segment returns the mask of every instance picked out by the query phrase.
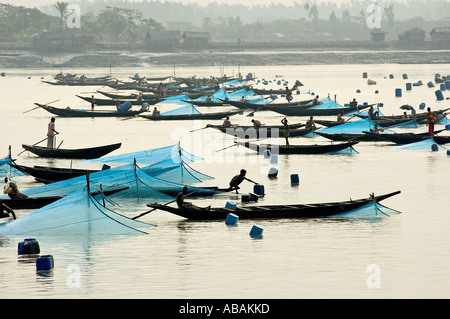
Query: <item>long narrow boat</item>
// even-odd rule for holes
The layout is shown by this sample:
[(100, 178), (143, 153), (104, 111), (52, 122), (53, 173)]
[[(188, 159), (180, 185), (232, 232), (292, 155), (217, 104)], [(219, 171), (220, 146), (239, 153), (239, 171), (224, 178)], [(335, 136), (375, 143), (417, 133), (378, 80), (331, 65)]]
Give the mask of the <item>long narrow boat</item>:
[(396, 191), (388, 194), (375, 196), (371, 195), (369, 197), (355, 200), (325, 203), (307, 204), (271, 205), (257, 205), (253, 206), (213, 208), (209, 210), (189, 209), (185, 208), (181, 209), (166, 205), (158, 204), (147, 204), (148, 207), (161, 210), (192, 220), (225, 220), (230, 212), (236, 215), (241, 219), (278, 219), (301, 218), (313, 218), (328, 217), (348, 212), (352, 210), (360, 208), (372, 202), (373, 201), (377, 203), (400, 193), (400, 191)]
[(316, 134), (323, 137), (333, 141), (349, 141), (370, 142), (378, 142), (382, 140), (376, 136), (367, 134), (363, 133), (365, 132), (357, 133), (326, 133), (318, 131), (315, 131), (315, 135)]
[[(265, 126), (260, 128), (256, 128), (252, 126), (242, 126), (226, 128), (222, 126), (218, 125), (212, 125), (208, 124), (207, 126), (221, 131), (221, 132), (241, 138), (248, 139), (261, 138), (280, 137), (284, 137), (284, 131), (283, 126)], [(290, 125), (289, 136), (294, 137), (304, 136), (313, 131), (310, 129), (303, 128), (304, 124), (296, 124)]]
[(109, 111), (103, 110), (99, 111), (97, 110), (95, 111), (78, 109), (73, 109), (69, 108), (63, 109), (37, 103), (35, 104), (47, 111), (55, 115), (62, 117), (131, 117), (139, 115), (147, 110), (128, 111), (120, 112), (115, 110), (113, 111)]
[[(0, 199), (0, 203), (3, 203), (12, 209), (37, 209), (43, 207), (52, 203), (64, 197), (62, 196), (50, 196), (48, 197), (37, 197), (22, 199), (9, 199), (11, 198), (4, 199)], [(108, 190), (103, 190), (103, 194), (106, 196), (109, 196), (123, 190), (128, 189), (128, 186), (123, 188), (114, 189)], [(97, 192), (93, 193), (90, 195), (97, 195)]]
[[(129, 102), (133, 104), (131, 105), (140, 105), (146, 102), (151, 105), (158, 103), (161, 100), (157, 98), (156, 97), (151, 99), (143, 99), (140, 101), (138, 101), (136, 95), (134, 98), (128, 99), (123, 99), (101, 98), (94, 98), (95, 100), (95, 105), (100, 106), (115, 106), (117, 103), (118, 99), (121, 103), (125, 102)], [(77, 95), (76, 96), (87, 102), (91, 103), (91, 97), (88, 97)]]
[(10, 163), (9, 165), (18, 170), (26, 174), (34, 177), (38, 181), (47, 184), (76, 177), (86, 175), (86, 173), (92, 174), (100, 170), (84, 169), (62, 168), (49, 167), (45, 166), (33, 166), (33, 167), (15, 164), (16, 163)]
[[(379, 139), (383, 141), (386, 141), (398, 144), (408, 144), (417, 142), (425, 140), (430, 138), (428, 132), (415, 134), (413, 133), (392, 133), (380, 134), (369, 132), (364, 132), (367, 136), (371, 136)], [(440, 145), (450, 143), (450, 136), (445, 136), (433, 135), (433, 141)]]
[(23, 144), (22, 147), (27, 151), (34, 153), (40, 157), (49, 158), (79, 159), (93, 159), (101, 157), (121, 147), (121, 143), (117, 143), (113, 144), (89, 148), (71, 149), (67, 149), (51, 148), (32, 145)]
[(348, 106), (336, 108), (319, 108), (309, 107), (307, 108), (303, 106), (298, 107), (294, 106), (276, 106), (269, 104), (265, 104), (261, 110), (268, 110), (288, 116), (336, 116), (341, 113), (345, 114), (361, 110), (369, 107), (371, 105), (355, 106)]
[(279, 108), (277, 107), (284, 108), (284, 107), (289, 108), (294, 107), (299, 108), (303, 108), (307, 109), (311, 106), (307, 104), (310, 103), (310, 100), (306, 101), (293, 102), (289, 103), (288, 102), (284, 103), (269, 103), (261, 104), (253, 103), (246, 101), (247, 102), (229, 100), (225, 100), (221, 99), (221, 100), (224, 104), (228, 104), (243, 110), (251, 109), (254, 110), (265, 110), (269, 108)]
[(279, 154), (323, 154), (340, 151), (356, 145), (359, 141), (350, 141), (337, 144), (325, 144), (321, 145), (315, 144), (307, 145), (309, 144), (301, 145), (290, 145), (288, 148), (286, 145), (258, 144), (246, 142), (237, 142), (236, 141), (237, 145), (242, 145), (263, 155), (266, 150), (270, 150), (272, 154), (278, 155)]
[(155, 121), (176, 120), (198, 120), (198, 119), (202, 120), (220, 119), (224, 118), (228, 116), (232, 116), (237, 114), (241, 111), (229, 111), (227, 112), (204, 113), (198, 114), (191, 114), (169, 115), (156, 115), (158, 116), (150, 115), (139, 115), (140, 117)]

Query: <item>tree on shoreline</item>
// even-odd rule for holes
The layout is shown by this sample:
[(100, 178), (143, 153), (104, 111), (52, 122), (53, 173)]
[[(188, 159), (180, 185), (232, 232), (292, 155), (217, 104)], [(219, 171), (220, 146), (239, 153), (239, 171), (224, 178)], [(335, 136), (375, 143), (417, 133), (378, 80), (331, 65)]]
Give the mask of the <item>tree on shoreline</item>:
[(54, 6), (58, 11), (60, 14), (60, 27), (62, 30), (63, 18), (67, 8), (68, 4), (67, 2), (56, 2), (56, 4), (54, 4)]

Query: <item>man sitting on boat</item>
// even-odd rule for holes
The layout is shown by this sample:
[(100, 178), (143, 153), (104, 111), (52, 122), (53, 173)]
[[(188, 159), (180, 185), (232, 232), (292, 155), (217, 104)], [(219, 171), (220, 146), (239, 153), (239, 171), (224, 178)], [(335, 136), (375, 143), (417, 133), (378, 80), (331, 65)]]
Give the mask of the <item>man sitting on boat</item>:
[(0, 218), (7, 218), (12, 217), (13, 219), (17, 219), (16, 218), (15, 214), (13, 210), (3, 203), (1, 203), (0, 206)]
[(259, 185), (259, 184), (247, 178), (246, 177), (246, 171), (245, 169), (241, 169), (240, 174), (233, 177), (229, 184), (230, 186), (228, 190), (230, 191), (234, 189), (236, 191), (236, 195), (238, 193), (238, 189), (240, 189), (239, 185), (245, 180), (249, 181), (257, 185)]
[(196, 206), (189, 202), (185, 202), (184, 199), (188, 194), (188, 187), (186, 184), (183, 188), (182, 192), (179, 193), (176, 198), (176, 202), (177, 204), (180, 209), (195, 210), (202, 210), (209, 211), (211, 206), (205, 207), (204, 208)]
[(159, 116), (160, 115), (160, 111), (156, 109), (158, 108), (156, 107), (154, 107), (154, 109), (152, 113), (152, 116)]
[(261, 128), (262, 126), (261, 122), (258, 120), (252, 119), (251, 122), (252, 122), (254, 127), (257, 128)]
[(312, 103), (313, 107), (314, 106), (321, 104), (320, 100), (319, 102), (319, 97), (317, 94)]
[(317, 129), (315, 125), (315, 123), (313, 119), (313, 116), (310, 116), (310, 119), (306, 122), (305, 127), (306, 129), (313, 130), (313, 131)]
[(8, 177), (5, 177), (5, 181), (6, 185), (5, 184), (3, 193), (8, 195), (11, 199), (25, 199), (29, 197), (25, 194), (20, 193), (20, 192), (16, 183), (10, 181)]
[(375, 133), (379, 134), (380, 132), (384, 131), (384, 129), (377, 126), (379, 125), (375, 124), (374, 126), (370, 131), (373, 133)]
[(230, 128), (231, 127), (231, 123), (228, 116), (227, 116), (222, 125), (222, 127), (226, 128)]

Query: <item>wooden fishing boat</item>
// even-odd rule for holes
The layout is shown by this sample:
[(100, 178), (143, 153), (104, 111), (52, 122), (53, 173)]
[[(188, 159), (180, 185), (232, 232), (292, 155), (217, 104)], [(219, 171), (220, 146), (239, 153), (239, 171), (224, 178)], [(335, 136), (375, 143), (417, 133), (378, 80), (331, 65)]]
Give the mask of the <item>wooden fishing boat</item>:
[(139, 115), (147, 110), (138, 110), (134, 111), (132, 110), (121, 112), (114, 110), (109, 111), (103, 110), (93, 110), (95, 111), (80, 109), (73, 109), (69, 108), (63, 109), (41, 104), (35, 103), (37, 105), (47, 111), (55, 115), (62, 117), (131, 117)]
[(367, 204), (371, 203), (372, 201), (377, 203), (400, 193), (400, 191), (390, 193), (376, 196), (372, 195), (366, 198), (337, 202), (309, 204), (266, 205), (248, 205), (240, 207), (234, 207), (212, 208), (208, 211), (204, 210), (183, 208), (184, 209), (176, 208), (171, 206), (159, 204), (147, 204), (148, 207), (161, 210), (192, 220), (225, 220), (230, 212), (236, 215), (241, 219), (278, 219), (301, 218), (315, 218), (335, 216), (360, 208)]
[(361, 141), (368, 142), (377, 142), (381, 141), (378, 137), (371, 135), (363, 133), (365, 132), (357, 133), (326, 133), (318, 131), (315, 131), (315, 135), (316, 134), (323, 137), (333, 141), (354, 141), (363, 142)]
[[(226, 128), (218, 125), (206, 125), (209, 127), (219, 130), (224, 133), (241, 138), (246, 139), (255, 139), (277, 137), (284, 137), (284, 129), (281, 127), (266, 127), (256, 128), (252, 126), (243, 126)], [(289, 137), (297, 137), (304, 136), (313, 131), (310, 129), (302, 128), (298, 127), (299, 128), (290, 128)]]
[(38, 181), (47, 184), (76, 177), (86, 175), (86, 173), (92, 174), (100, 170), (85, 169), (63, 168), (59, 168), (43, 166), (33, 166), (33, 167), (15, 164), (16, 163), (10, 163), (9, 165), (18, 170), (26, 174), (34, 177)]
[(232, 116), (237, 114), (241, 111), (231, 111), (226, 112), (205, 113), (197, 114), (191, 114), (169, 115), (139, 115), (140, 117), (155, 121), (176, 120), (203, 120), (220, 119), (224, 118), (228, 116)]
[[(116, 98), (118, 99), (106, 98), (94, 98), (95, 100), (95, 105), (100, 106), (115, 106), (116, 104), (119, 99), (120, 103), (129, 102), (133, 104), (131, 105), (141, 105), (145, 102), (146, 102), (151, 105), (158, 103), (161, 100), (157, 98), (156, 97), (151, 99), (143, 99), (139, 101), (135, 98), (138, 98), (135, 96), (134, 98), (126, 99), (122, 99)], [(78, 95), (75, 95), (79, 98), (87, 102), (91, 103), (91, 97), (87, 97)]]
[(307, 104), (311, 101), (303, 101), (295, 102), (287, 103), (289, 102), (283, 103), (268, 103), (262, 104), (252, 103), (247, 101), (245, 102), (239, 101), (225, 100), (221, 99), (221, 100), (224, 104), (228, 104), (238, 108), (244, 110), (250, 109), (259, 111), (260, 110), (270, 110), (273, 108), (279, 108), (277, 107), (284, 108), (303, 108), (307, 109), (311, 106)]
[(319, 108), (309, 107), (299, 106), (301, 107), (295, 106), (278, 106), (270, 104), (265, 104), (261, 110), (267, 110), (282, 114), (288, 116), (336, 116), (341, 113), (345, 114), (361, 110), (370, 107), (370, 105), (356, 106), (348, 106), (336, 108)]
[(186, 100), (181, 100), (184, 102), (193, 104), (196, 106), (205, 107), (209, 107), (222, 106), (227, 104), (221, 101), (204, 101)]
[(277, 155), (280, 154), (323, 154), (340, 151), (356, 145), (359, 141), (350, 141), (337, 144), (326, 144), (318, 145), (320, 144), (291, 145), (288, 147), (285, 145), (261, 144), (257, 144), (248, 142), (236, 142), (238, 146), (239, 144), (257, 152), (263, 154), (268, 150), (273, 154)]
[(35, 154), (40, 157), (49, 158), (79, 159), (93, 159), (101, 157), (121, 147), (121, 143), (113, 144), (89, 148), (71, 149), (67, 149), (51, 148), (32, 145), (23, 144), (22, 146), (25, 150)]
[[(19, 199), (1, 198), (0, 203), (3, 203), (12, 209), (37, 209), (43, 207), (52, 203), (64, 197), (62, 196), (49, 196), (47, 197), (31, 197), (24, 199)], [(104, 190), (102, 191), (105, 196), (109, 196), (118, 192), (128, 189), (128, 186), (123, 188), (114, 189), (108, 190)], [(100, 192), (94, 192), (90, 195), (96, 195), (100, 193)]]
[[(391, 142), (397, 144), (408, 144), (422, 141), (430, 138), (428, 132), (420, 133), (385, 133), (387, 134), (380, 133), (380, 134), (369, 132), (364, 132), (367, 136), (371, 136), (380, 140), (385, 141)], [(445, 136), (433, 135), (433, 139), (436, 143), (440, 145), (450, 143), (450, 136)]]
[[(138, 93), (134, 93), (124, 94), (108, 92), (97, 90), (97, 92), (111, 99), (118, 100), (116, 99), (123, 100), (135, 100), (137, 99), (139, 95)], [(159, 97), (155, 94), (151, 93), (149, 94), (142, 94), (142, 99), (147, 100), (157, 99)]]

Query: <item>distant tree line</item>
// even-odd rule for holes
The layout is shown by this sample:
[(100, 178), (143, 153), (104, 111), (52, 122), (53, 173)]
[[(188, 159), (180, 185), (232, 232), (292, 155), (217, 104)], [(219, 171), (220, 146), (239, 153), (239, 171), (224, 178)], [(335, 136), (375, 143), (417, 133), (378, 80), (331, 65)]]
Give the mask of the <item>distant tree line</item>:
[[(282, 39), (295, 41), (302, 40), (308, 41), (321, 40), (369, 40), (370, 29), (366, 23), (368, 6), (372, 1), (360, 1), (352, 0), (348, 3), (339, 6), (329, 3), (316, 3), (311, 0), (305, 0), (301, 3), (295, 2), (290, 5), (281, 4), (261, 5), (249, 7), (244, 5), (230, 5), (222, 3), (214, 3), (204, 6), (196, 4), (184, 4), (177, 2), (146, 1), (129, 3), (122, 0), (104, 0), (90, 1), (84, 0), (77, 3), (81, 9), (81, 18), (80, 29), (76, 31), (94, 35), (98, 41), (121, 41), (134, 42), (144, 38), (149, 30), (203, 31), (209, 32), (213, 40), (226, 40), (241, 41)], [(39, 10), (4, 4), (0, 4), (0, 42), (23, 41), (46, 30), (55, 31), (68, 28), (65, 22), (68, 14), (66, 10), (68, 2), (56, 2)], [(450, 2), (445, 0), (420, 1), (413, 0), (404, 3), (390, 2), (386, 4), (380, 3), (381, 10), (380, 25), (388, 34), (386, 39), (396, 39), (398, 33), (414, 27), (422, 28), (428, 33), (435, 26), (450, 26), (450, 19), (445, 16), (450, 14)]]

